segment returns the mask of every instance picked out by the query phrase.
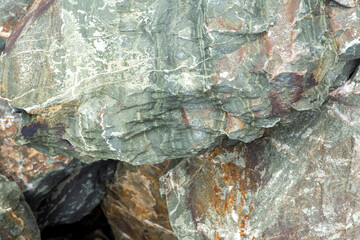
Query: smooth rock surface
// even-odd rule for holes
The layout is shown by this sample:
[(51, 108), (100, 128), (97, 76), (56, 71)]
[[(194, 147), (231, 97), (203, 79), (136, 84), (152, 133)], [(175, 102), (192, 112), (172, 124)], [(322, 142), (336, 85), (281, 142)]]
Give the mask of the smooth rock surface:
[(320, 239), (360, 239), (360, 121), (360, 71), (353, 82), (348, 82), (342, 87), (331, 93), (326, 104), (317, 111), (297, 114), (294, 122), (277, 127), (266, 136), (249, 144), (242, 144), (231, 147), (224, 146), (208, 151), (193, 158), (183, 160), (161, 178), (163, 192), (166, 196), (171, 224), (179, 239), (224, 239), (228, 240), (241, 239)]
[(30, 208), (26, 202), (19, 188), (16, 183), (10, 181), (4, 176), (0, 174), (0, 239), (5, 240), (15, 239), (20, 240), (27, 239), (36, 240), (40, 240), (40, 232), (38, 227), (36, 223), (36, 220)]
[(108, 192), (102, 203), (102, 207), (107, 218), (112, 228), (116, 240), (129, 239), (166, 240), (172, 240), (177, 238), (170, 225), (167, 207), (165, 198), (161, 198), (159, 190), (160, 187), (159, 178), (167, 165), (168, 161), (161, 164), (155, 165), (146, 165), (134, 167), (128, 164), (122, 163), (118, 164), (118, 169), (112, 182), (108, 183)]
[[(36, 0), (26, 17), (18, 24), (9, 38), (0, 64), (0, 78), (1, 96), (9, 100), (14, 107), (26, 110), (18, 141), (53, 155), (66, 154), (88, 162), (101, 159), (117, 159), (134, 164), (157, 163), (169, 158), (187, 157), (209, 147), (219, 136), (249, 142), (262, 136), (264, 129), (272, 127), (294, 109), (301, 111), (317, 108), (325, 101), (329, 91), (345, 82), (355, 67), (359, 56), (359, 3), (347, 1), (299, 0), (294, 1), (258, 0), (254, 1), (172, 0), (106, 0), (100, 1)], [(341, 14), (345, 20), (341, 24), (337, 18)], [(347, 31), (342, 34), (341, 27), (347, 27)]]

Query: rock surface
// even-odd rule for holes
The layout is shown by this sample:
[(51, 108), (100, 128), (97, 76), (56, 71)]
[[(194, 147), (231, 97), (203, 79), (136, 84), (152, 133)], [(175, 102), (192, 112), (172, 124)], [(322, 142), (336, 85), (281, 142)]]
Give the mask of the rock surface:
[(262, 136), (264, 129), (272, 127), (294, 109), (301, 111), (320, 107), (330, 90), (344, 83), (356, 65), (360, 50), (359, 33), (359, 3), (350, 1), (299, 0), (295, 1), (259, 0), (254, 1), (170, 0), (108, 0), (104, 1), (36, 0), (29, 12), (16, 27), (7, 42), (0, 70), (1, 96), (10, 100), (12, 106), (27, 111), (19, 136), (19, 142), (54, 155), (62, 153), (78, 158), (86, 162), (102, 159), (117, 159), (134, 164), (157, 163), (169, 158), (187, 157), (209, 147), (218, 136), (249, 142)]
[(114, 180), (108, 185), (108, 195), (103, 199), (102, 207), (112, 228), (116, 240), (125, 239), (172, 240), (177, 238), (170, 225), (165, 197), (161, 198), (159, 190), (160, 187), (159, 178), (167, 165), (167, 162), (157, 165), (146, 165), (135, 167), (125, 163), (119, 164)]
[(12, 30), (13, 28), (26, 13), (26, 11), (31, 5), (34, 1), (35, 0), (2, 0), (0, 6), (0, 29), (1, 35), (6, 36), (8, 36), (8, 32)]
[(71, 158), (64, 156), (57, 156), (53, 157), (39, 152), (32, 148), (17, 145), (14, 140), (20, 119), (20, 115), (13, 112), (6, 101), (0, 100), (0, 174), (2, 174), (12, 181), (16, 182), (23, 191), (41, 186), (37, 186), (38, 180), (42, 178), (51, 171), (60, 170), (64, 168), (71, 160)]
[(106, 193), (106, 184), (113, 177), (118, 162), (112, 160), (104, 161), (100, 161), (87, 165), (77, 160), (73, 160), (64, 170), (51, 172), (41, 179), (38, 185), (39, 187), (28, 190), (24, 192), (27, 201), (35, 215), (40, 229), (43, 229), (44, 227), (67, 223), (72, 223), (78, 221), (83, 217), (91, 212), (100, 202), (104, 197)]
[(360, 137), (360, 82), (360, 71), (356, 76), (356, 82), (351, 82), (331, 93), (327, 103), (318, 111), (298, 114), (294, 122), (277, 127), (267, 136), (248, 144), (241, 144), (234, 147), (221, 147), (182, 161), (162, 177), (163, 192), (167, 197), (169, 216), (174, 230), (180, 239), (320, 239), (358, 239), (360, 235)]
[[(99, 202), (117, 239), (209, 239), (213, 240), (260, 239), (360, 239), (360, 70), (356, 70), (360, 63), (360, 2), (356, 0), (141, 0), (2, 0), (0, 7), (0, 239), (39, 239), (39, 229), (58, 230), (92, 212), (104, 219)], [(103, 236), (106, 231), (96, 227), (88, 236)], [(62, 236), (82, 236), (65, 231)]]
[(16, 183), (10, 181), (4, 176), (0, 174), (0, 239), (6, 240), (9, 239), (29, 239), (40, 240), (40, 232), (38, 227), (36, 223), (36, 220), (28, 205), (24, 199), (24, 197)]

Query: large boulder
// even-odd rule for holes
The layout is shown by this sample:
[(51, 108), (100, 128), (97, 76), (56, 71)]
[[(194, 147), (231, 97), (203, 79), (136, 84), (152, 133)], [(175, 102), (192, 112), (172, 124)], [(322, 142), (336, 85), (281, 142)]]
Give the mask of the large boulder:
[(358, 82), (351, 82), (331, 93), (329, 100), (320, 110), (296, 115), (296, 121), (276, 128), (268, 135), (251, 143), (232, 146), (228, 144), (208, 151), (195, 157), (186, 159), (175, 165), (161, 178), (163, 193), (167, 198), (169, 217), (173, 228), (179, 239), (211, 239), (215, 240), (254, 239), (271, 239), (275, 240), (286, 239), (358, 239), (360, 235), (360, 117), (360, 71), (356, 77)]
[[(78, 158), (86, 162), (102, 159), (117, 159), (135, 164), (158, 163), (168, 158), (187, 157), (209, 147), (219, 137), (226, 136), (232, 139), (249, 142), (263, 135), (264, 129), (272, 127), (294, 110), (302, 111), (317, 108), (324, 102), (330, 90), (344, 83), (353, 71), (359, 57), (359, 3), (349, 1), (299, 0), (295, 1), (259, 0), (254, 1), (168, 0), (104, 0), (98, 1), (36, 0), (27, 14), (15, 28), (8, 39), (0, 67), (0, 82), (1, 96), (9, 100), (15, 108), (24, 110), (22, 128), (19, 132), (19, 142), (36, 148), (41, 151), (55, 155), (62, 153)], [(336, 17), (341, 15), (344, 20), (341, 24)], [(339, 30), (343, 26), (347, 28), (347, 33)]]

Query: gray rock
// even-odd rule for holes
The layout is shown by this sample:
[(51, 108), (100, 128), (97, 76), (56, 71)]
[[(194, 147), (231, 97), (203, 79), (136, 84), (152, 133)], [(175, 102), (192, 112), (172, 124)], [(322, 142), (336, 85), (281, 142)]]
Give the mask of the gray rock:
[[(360, 117), (360, 71), (355, 77), (356, 81), (346, 83), (344, 87), (338, 89), (330, 94), (328, 101), (319, 111), (297, 114), (294, 122), (277, 127), (266, 136), (249, 144), (241, 144), (234, 147), (219, 147), (189, 159), (185, 159), (172, 168), (161, 178), (163, 193), (167, 198), (170, 222), (179, 239), (300, 239), (358, 239), (360, 235), (360, 188)], [(245, 166), (237, 162), (244, 162)]]
[(47, 226), (51, 226), (60, 224), (71, 223), (78, 221), (83, 217), (91, 212), (100, 202), (106, 194), (106, 185), (111, 179), (115, 171), (118, 162), (113, 160), (103, 161), (98, 161), (92, 164), (87, 165), (77, 160), (73, 160), (67, 167), (61, 170), (49, 172), (48, 174), (39, 180), (38, 187), (25, 191), (24, 194), (29, 205), (33, 211), (37, 219), (40, 230)]
[(2, 175), (0, 175), (0, 239), (4, 240), (11, 239), (29, 239), (40, 240), (40, 232), (38, 227), (36, 223), (36, 220), (28, 205), (24, 199), (24, 197), (16, 183), (10, 181)]
[[(249, 142), (262, 136), (266, 128), (270, 128), (294, 110), (302, 111), (317, 108), (324, 102), (330, 90), (344, 83), (353, 70), (354, 63), (359, 57), (359, 6), (350, 8), (320, 0), (308, 1), (280, 1), (272, 0), (240, 1), (149, 0), (143, 1), (133, 0), (73, 1), (67, 0), (51, 1), (39, 0), (16, 27), (8, 40), (0, 66), (0, 85), (3, 90), (1, 96), (8, 99), (14, 107), (26, 110), (18, 141), (52, 155), (66, 154), (88, 162), (101, 159), (117, 159), (134, 164), (159, 163), (166, 159), (187, 157), (209, 147), (219, 137), (226, 136), (232, 139)], [(341, 32), (339, 25), (346, 26), (348, 32)], [(341, 14), (343, 23), (337, 19)]]

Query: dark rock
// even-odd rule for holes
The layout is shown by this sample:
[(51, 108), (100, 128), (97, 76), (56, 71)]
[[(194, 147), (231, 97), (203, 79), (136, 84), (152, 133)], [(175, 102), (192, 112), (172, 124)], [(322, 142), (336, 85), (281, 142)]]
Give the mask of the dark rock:
[(39, 180), (35, 189), (30, 189), (24, 192), (26, 199), (34, 213), (37, 219), (40, 230), (46, 226), (50, 226), (79, 221), (84, 216), (90, 213), (100, 202), (106, 194), (106, 184), (113, 176), (116, 169), (117, 161), (110, 160), (104, 161), (100, 161), (87, 165), (77, 160), (73, 160), (68, 166), (61, 170), (51, 172)]
[(6, 41), (6, 39), (2, 37), (0, 37), (0, 53), (5, 49)]

